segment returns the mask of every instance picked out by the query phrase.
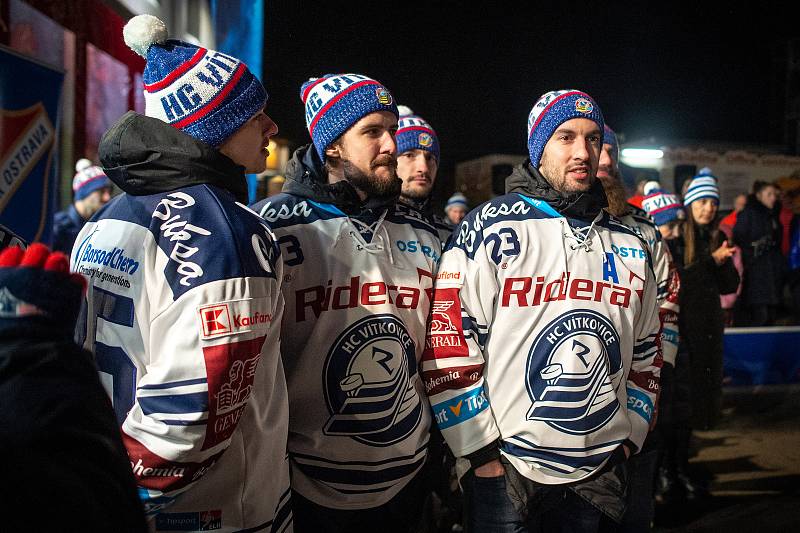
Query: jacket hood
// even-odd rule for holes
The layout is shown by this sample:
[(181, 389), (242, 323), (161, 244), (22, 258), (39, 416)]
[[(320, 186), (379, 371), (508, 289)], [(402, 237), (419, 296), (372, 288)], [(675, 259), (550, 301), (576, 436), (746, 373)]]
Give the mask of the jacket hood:
[(329, 185), (327, 179), (327, 172), (316, 150), (312, 145), (308, 144), (296, 150), (292, 158), (287, 165), (286, 174), (287, 180), (283, 188), (283, 192), (310, 199), (317, 202), (332, 204), (348, 214), (353, 214), (365, 209), (379, 209), (391, 207), (397, 202), (398, 196), (369, 198), (362, 202), (353, 186), (346, 179)]
[(244, 167), (237, 164), (214, 148), (157, 119), (128, 111), (104, 134), (99, 147), (100, 160), (108, 177), (123, 191), (134, 196), (141, 196), (171, 191), (198, 184), (209, 184), (230, 191), (240, 203), (247, 203), (248, 195)]
[(544, 201), (561, 214), (570, 217), (583, 220), (593, 220), (601, 210), (608, 205), (607, 198), (602, 185), (598, 178), (587, 192), (565, 195), (555, 190), (536, 168), (531, 165), (530, 160), (526, 160), (524, 163), (514, 168), (511, 175), (506, 180), (506, 193), (521, 193), (527, 196)]

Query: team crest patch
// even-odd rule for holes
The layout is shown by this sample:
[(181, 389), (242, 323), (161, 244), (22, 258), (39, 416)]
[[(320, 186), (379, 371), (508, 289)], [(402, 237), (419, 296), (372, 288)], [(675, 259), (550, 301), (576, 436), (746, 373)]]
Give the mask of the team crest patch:
[(323, 375), (324, 391), (330, 415), (323, 429), (326, 435), (346, 436), (368, 445), (387, 446), (404, 439), (416, 429), (420, 422), (423, 408), (414, 384), (417, 374), (414, 342), (401, 320), (390, 314), (378, 314), (366, 317), (353, 324), (339, 335), (328, 354)]
[(424, 132), (419, 134), (418, 141), (421, 146), (425, 147), (429, 147), (433, 144), (433, 140), (430, 134)]
[(528, 357), (526, 372), (527, 388), (532, 404), (526, 419), (542, 421), (560, 431), (570, 434), (587, 434), (595, 431), (609, 422), (619, 408), (617, 391), (624, 380), (619, 337), (611, 321), (593, 310), (572, 310), (551, 321), (535, 339)]
[(594, 106), (590, 101), (584, 98), (580, 98), (575, 101), (575, 111), (585, 114), (590, 114), (593, 110)]
[(391, 105), (393, 101), (392, 95), (386, 89), (381, 87), (376, 89), (376, 95), (379, 103), (383, 105)]

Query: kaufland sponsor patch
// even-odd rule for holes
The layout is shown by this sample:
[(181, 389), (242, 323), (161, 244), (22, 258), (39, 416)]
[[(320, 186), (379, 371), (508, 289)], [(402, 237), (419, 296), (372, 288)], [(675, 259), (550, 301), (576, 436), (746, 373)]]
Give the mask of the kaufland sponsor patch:
[(257, 330), (262, 330), (268, 328), (272, 321), (272, 314), (268, 312), (267, 297), (254, 299), (227, 301), (199, 307), (198, 316), (202, 338), (209, 339)]

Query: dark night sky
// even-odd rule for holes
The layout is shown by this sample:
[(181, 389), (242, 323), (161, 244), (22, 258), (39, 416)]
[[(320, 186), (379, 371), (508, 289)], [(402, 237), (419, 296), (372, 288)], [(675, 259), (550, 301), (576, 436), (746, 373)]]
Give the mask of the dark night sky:
[(598, 101), (609, 124), (629, 140), (650, 136), (763, 143), (781, 141), (780, 132), (769, 124), (780, 74), (773, 66), (773, 49), (800, 32), (789, 33), (792, 14), (772, 7), (769, 12), (757, 12), (769, 3), (732, 7), (733, 1), (718, 9), (699, 0), (682, 8), (675, 2), (627, 2), (601, 8), (604, 2), (529, 2), (537, 7), (507, 1), (495, 5), (449, 1), (420, 3), (403, 2), (308, 2), (277, 0), (266, 2), (264, 81), (270, 93), (269, 113), (280, 126), (281, 134), (296, 143), (308, 142), (298, 86), (309, 77), (334, 72), (358, 72), (382, 81), (398, 100), (426, 118), (439, 134), (446, 171), (456, 162), (493, 152), (522, 153), (526, 152), (526, 119), (536, 98), (550, 89), (574, 88), (586, 91)]

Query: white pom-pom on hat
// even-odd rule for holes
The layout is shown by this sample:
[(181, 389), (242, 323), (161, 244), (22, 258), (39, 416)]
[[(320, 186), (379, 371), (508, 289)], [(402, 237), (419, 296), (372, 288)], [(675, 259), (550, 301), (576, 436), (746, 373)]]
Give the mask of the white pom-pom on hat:
[(397, 105), (399, 116), (402, 117), (413, 115), (414, 115), (414, 112), (408, 106), (402, 105)]
[(168, 37), (168, 31), (166, 25), (159, 19), (154, 16), (145, 14), (133, 17), (123, 28), (123, 35), (124, 41), (129, 48), (142, 57), (146, 58), (149, 49), (152, 44), (161, 43), (165, 42)]
[(81, 158), (76, 162), (75, 167), (76, 172), (79, 172), (93, 165), (92, 161), (89, 161), (91, 160), (85, 158)]
[(657, 190), (658, 190), (662, 187), (658, 181), (649, 181), (647, 182), (646, 182), (643, 188), (643, 192), (645, 196), (646, 196)]

